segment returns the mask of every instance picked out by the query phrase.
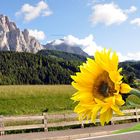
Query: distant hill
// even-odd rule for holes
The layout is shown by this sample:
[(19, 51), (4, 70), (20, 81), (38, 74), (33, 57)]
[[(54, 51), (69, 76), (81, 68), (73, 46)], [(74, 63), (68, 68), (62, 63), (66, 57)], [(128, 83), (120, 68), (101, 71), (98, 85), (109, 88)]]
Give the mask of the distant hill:
[(42, 50), (37, 53), (38, 54), (48, 57), (53, 58), (60, 59), (68, 61), (83, 61), (81, 62), (86, 61), (86, 57), (81, 55), (70, 53), (65, 52), (61, 51), (51, 50)]
[[(76, 54), (82, 55), (87, 57), (89, 55), (81, 49), (80, 46), (72, 46), (68, 44), (63, 42), (63, 43), (57, 44), (56, 41), (58, 40), (55, 40), (51, 42), (46, 44), (45, 46), (44, 44), (44, 48), (50, 50), (55, 50), (65, 52)], [(62, 40), (63, 41), (63, 39), (59, 39)]]

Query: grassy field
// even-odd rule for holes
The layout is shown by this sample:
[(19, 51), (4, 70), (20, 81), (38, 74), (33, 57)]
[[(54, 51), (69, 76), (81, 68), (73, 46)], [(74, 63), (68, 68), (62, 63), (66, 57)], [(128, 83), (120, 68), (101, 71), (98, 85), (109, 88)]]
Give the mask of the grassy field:
[(33, 85), (35, 86), (29, 85), (21, 85), (17, 86), (0, 86), (0, 114), (5, 115), (9, 115), (36, 114), (41, 114), (44, 110), (48, 109), (49, 112), (68, 112), (73, 110), (74, 104), (72, 100), (70, 98), (71, 96), (75, 91), (73, 87), (69, 85)]
[(128, 132), (133, 131), (140, 131), (140, 123), (136, 124), (135, 126), (128, 128), (119, 130), (114, 132), (115, 134)]

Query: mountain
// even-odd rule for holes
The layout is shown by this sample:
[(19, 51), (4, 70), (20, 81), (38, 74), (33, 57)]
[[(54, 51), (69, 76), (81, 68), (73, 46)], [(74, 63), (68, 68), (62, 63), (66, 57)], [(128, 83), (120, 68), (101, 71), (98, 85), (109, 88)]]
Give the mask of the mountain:
[[(71, 46), (71, 45), (66, 43), (56, 44), (57, 40), (55, 40), (46, 44), (47, 45), (41, 45), (38, 40), (34, 39), (36, 38), (29, 35), (29, 31), (26, 29), (25, 29), (22, 31), (17, 27), (15, 23), (10, 21), (8, 17), (4, 15), (0, 15), (0, 51), (7, 51), (24, 52), (36, 53), (39, 51), (43, 49), (51, 50), (55, 50), (65, 52), (82, 55), (84, 56), (88, 56), (88, 54), (83, 51), (80, 47), (81, 46)], [(59, 39), (62, 40), (64, 39)]]
[(28, 52), (35, 53), (44, 48), (42, 47), (44, 46), (40, 45), (40, 44), (34, 37), (30, 36), (28, 30), (26, 29), (23, 31), (22, 31), (17, 27), (15, 23), (10, 21), (8, 17), (3, 15), (0, 15), (0, 51), (11, 51), (24, 52)]
[(57, 41), (58, 40), (51, 41), (53, 42), (47, 43), (48, 44), (44, 45), (44, 49), (45, 48), (49, 50), (54, 50), (66, 52), (80, 55), (87, 56), (89, 55), (83, 51), (80, 47), (81, 46), (72, 46), (69, 44), (63, 42), (63, 39), (59, 39), (64, 43), (58, 43), (60, 44), (56, 43)]

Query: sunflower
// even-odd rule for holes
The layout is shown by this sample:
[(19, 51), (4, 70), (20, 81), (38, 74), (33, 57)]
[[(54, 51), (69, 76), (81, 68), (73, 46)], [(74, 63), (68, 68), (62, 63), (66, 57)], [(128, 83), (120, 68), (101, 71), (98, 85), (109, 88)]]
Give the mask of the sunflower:
[(74, 112), (78, 113), (79, 117), (79, 120), (85, 120), (83, 119), (91, 120), (94, 124), (95, 122), (96, 118), (99, 114), (101, 125), (103, 125), (111, 120), (113, 112), (114, 112), (119, 115), (123, 115), (123, 114), (120, 109), (121, 106), (125, 103), (123, 99), (122, 98), (122, 94), (126, 94), (130, 92), (132, 88), (128, 85), (122, 82), (122, 80), (123, 76), (119, 73), (122, 71), (122, 67), (118, 69), (118, 57), (116, 53), (117, 52), (111, 52), (111, 50), (107, 50), (105, 49), (101, 51), (97, 51), (95, 54), (94, 59), (88, 58), (86, 63), (82, 63), (84, 64), (80, 66), (80, 72), (77, 72), (76, 75), (71, 76), (74, 81), (72, 83), (73, 87), (77, 89), (77, 92), (73, 95), (71, 99), (75, 101), (78, 101), (78, 105), (75, 107)]

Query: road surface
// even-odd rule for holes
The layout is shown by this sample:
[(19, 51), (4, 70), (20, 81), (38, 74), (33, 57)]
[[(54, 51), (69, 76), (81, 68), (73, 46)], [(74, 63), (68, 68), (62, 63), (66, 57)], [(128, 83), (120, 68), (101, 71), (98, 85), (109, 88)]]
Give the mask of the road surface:
[(88, 138), (78, 139), (76, 140), (140, 140), (140, 131), (133, 131), (135, 132), (130, 132), (119, 134), (114, 134), (102, 136), (92, 137)]
[[(65, 138), (66, 139), (78, 139), (86, 137), (92, 136), (92, 137), (105, 135), (110, 134), (114, 131), (116, 130), (123, 129), (127, 128), (132, 127), (138, 123), (128, 123), (124, 124), (108, 125), (103, 127), (101, 126), (85, 128), (75, 129), (64, 130), (44, 132), (29, 133), (19, 134), (13, 134), (0, 136), (0, 140), (46, 140), (51, 139), (55, 140), (59, 138), (61, 140)], [(139, 138), (138, 140), (140, 140), (140, 136)], [(96, 140), (100, 140), (99, 138)], [(89, 140), (91, 140), (90, 138)], [(114, 140), (113, 138), (112, 140)], [(122, 138), (121, 140), (123, 140)], [(134, 139), (136, 140), (138, 139)]]

